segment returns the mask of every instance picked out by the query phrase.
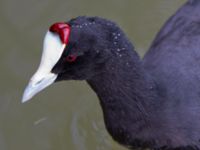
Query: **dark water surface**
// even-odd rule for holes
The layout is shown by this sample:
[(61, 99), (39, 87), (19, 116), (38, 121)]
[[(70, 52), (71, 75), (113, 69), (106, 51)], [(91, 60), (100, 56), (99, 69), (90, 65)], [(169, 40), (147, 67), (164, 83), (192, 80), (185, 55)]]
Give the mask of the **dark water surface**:
[(29, 79), (35, 71), (39, 63), (42, 47), (43, 38), (48, 26), (54, 22), (61, 21), (65, 21), (77, 16), (82, 15), (99, 16), (114, 20), (122, 27), (134, 43), (137, 50), (141, 56), (145, 53), (151, 42), (161, 26), (171, 14), (173, 14), (177, 8), (185, 2), (185, 0), (62, 0), (58, 1), (54, 0), (0, 0), (0, 67), (1, 73), (0, 77), (1, 81), (0, 88), (0, 150), (122, 150), (124, 149), (113, 141), (105, 129), (101, 109), (97, 98), (95, 94), (85, 82), (61, 82), (51, 86), (33, 98), (30, 102), (23, 104), (20, 102), (23, 91)]

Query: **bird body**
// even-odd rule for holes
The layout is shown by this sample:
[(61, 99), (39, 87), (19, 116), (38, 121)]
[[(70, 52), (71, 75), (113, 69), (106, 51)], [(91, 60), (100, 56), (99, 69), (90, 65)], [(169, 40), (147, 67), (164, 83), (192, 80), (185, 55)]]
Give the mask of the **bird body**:
[(200, 63), (199, 57), (200, 59), (200, 23), (199, 25), (200, 17), (200, 0), (193, 0), (189, 1), (170, 18), (165, 25), (158, 34), (152, 45), (150, 49), (146, 54), (143, 60), (144, 66), (147, 71), (154, 77), (156, 84), (158, 84), (158, 92), (161, 98), (160, 105), (162, 111), (165, 115), (164, 116), (166, 117), (165, 121), (166, 126), (170, 127), (167, 134), (170, 134), (171, 139), (175, 141), (181, 145), (191, 145), (192, 142), (194, 146), (195, 145), (200, 146), (200, 134), (199, 136), (200, 130), (199, 126), (200, 124), (200, 101), (199, 92), (200, 86), (199, 82), (200, 76), (200, 71), (199, 67)]
[[(153, 150), (200, 150), (200, 85), (198, 82), (200, 78), (199, 60), (200, 56), (200, 22), (200, 0), (190, 0), (173, 16), (169, 20), (157, 36), (150, 49), (142, 60), (136, 52), (132, 44), (121, 29), (113, 22), (97, 17), (79, 17), (71, 20), (66, 23), (57, 23), (50, 27), (50, 30), (44, 40), (57, 43), (55, 49), (59, 51), (59, 55), (49, 61), (48, 57), (44, 57), (38, 70), (29, 84), (27, 89), (24, 94), (23, 101), (27, 101), (35, 94), (50, 84), (54, 81), (71, 80), (86, 80), (87, 82), (96, 93), (99, 98), (103, 113), (106, 127), (114, 140), (131, 149), (138, 148), (149, 148)], [(46, 70), (43, 64), (50, 61), (54, 65)], [(44, 46), (45, 56), (49, 46)], [(31, 87), (38, 87), (36, 90)], [(54, 38), (49, 39), (49, 35)], [(61, 42), (57, 42), (58, 38)]]

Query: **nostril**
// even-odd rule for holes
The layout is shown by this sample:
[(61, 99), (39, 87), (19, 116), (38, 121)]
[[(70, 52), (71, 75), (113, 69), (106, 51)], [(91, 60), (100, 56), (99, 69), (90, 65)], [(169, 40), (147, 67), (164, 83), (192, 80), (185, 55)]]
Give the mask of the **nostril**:
[(41, 83), (43, 79), (40, 80), (35, 83), (35, 85), (36, 85)]

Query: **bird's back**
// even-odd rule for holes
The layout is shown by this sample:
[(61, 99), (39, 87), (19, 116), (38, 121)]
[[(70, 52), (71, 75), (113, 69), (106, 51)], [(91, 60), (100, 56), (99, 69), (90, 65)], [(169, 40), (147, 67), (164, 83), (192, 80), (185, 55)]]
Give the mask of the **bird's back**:
[(168, 130), (172, 129), (171, 132), (172, 138), (177, 138), (177, 142), (184, 143), (189, 143), (194, 142), (195, 146), (196, 144), (200, 145), (199, 138), (200, 140), (200, 0), (190, 0), (170, 18), (161, 30), (155, 39), (150, 49), (145, 56), (143, 60), (146, 70), (151, 74), (155, 81), (158, 86), (158, 93), (161, 98), (161, 101), (158, 101), (163, 112), (162, 114), (166, 121), (165, 124), (168, 128)]

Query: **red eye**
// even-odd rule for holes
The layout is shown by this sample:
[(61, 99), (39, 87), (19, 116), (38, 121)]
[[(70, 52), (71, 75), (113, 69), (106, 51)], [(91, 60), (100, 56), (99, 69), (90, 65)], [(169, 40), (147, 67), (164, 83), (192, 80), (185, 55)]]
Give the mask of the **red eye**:
[(69, 55), (66, 57), (66, 61), (69, 62), (74, 62), (76, 60), (77, 56), (73, 55)]

